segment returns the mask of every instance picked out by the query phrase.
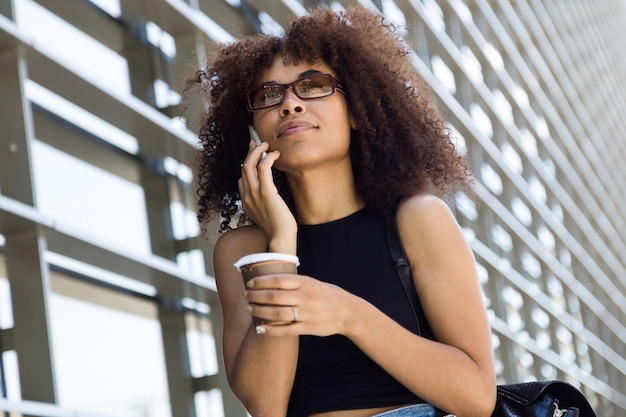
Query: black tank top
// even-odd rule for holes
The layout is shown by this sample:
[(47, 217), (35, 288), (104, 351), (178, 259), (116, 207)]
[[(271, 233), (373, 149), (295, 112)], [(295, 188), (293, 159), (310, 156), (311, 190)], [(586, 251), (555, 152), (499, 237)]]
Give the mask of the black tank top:
[[(338, 286), (367, 300), (391, 318), (412, 332), (417, 333), (417, 328), (411, 308), (395, 270), (387, 241), (384, 219), (365, 208), (347, 217), (328, 223), (316, 225), (300, 225), (298, 235), (298, 254), (301, 264), (298, 272)], [(398, 382), (367, 356), (346, 337), (339, 335), (326, 337), (301, 336), (296, 376), (290, 399), (288, 417), (302, 417), (319, 412), (380, 407), (423, 402)]]

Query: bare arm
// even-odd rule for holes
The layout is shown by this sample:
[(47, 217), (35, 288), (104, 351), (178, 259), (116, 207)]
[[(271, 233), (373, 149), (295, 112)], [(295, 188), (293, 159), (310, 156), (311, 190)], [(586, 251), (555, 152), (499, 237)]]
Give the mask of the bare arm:
[(403, 203), (398, 211), (398, 222), (401, 238), (410, 262), (415, 284), (426, 315), (435, 334), (436, 342), (413, 336), (368, 305), (364, 309), (369, 322), (361, 321), (351, 331), (349, 337), (374, 360), (404, 385), (425, 400), (449, 412), (466, 417), (489, 417), (495, 402), (495, 378), (489, 325), (478, 280), (473, 254), (464, 239), (453, 215), (441, 200), (430, 196), (415, 196)]
[[(355, 329), (353, 338), (365, 352), (402, 383), (425, 400), (459, 416), (489, 416), (495, 403), (495, 377), (489, 325), (477, 276), (474, 258), (452, 214), (441, 200), (428, 196), (416, 196), (402, 204), (398, 213), (398, 225), (401, 237), (410, 262), (416, 288), (437, 342), (411, 337), (400, 326), (383, 323), (388, 320), (375, 312), (370, 313), (372, 322), (367, 329)], [(381, 346), (376, 342), (385, 333), (386, 346)], [(397, 354), (385, 354), (384, 348)]]
[(298, 346), (298, 336), (274, 338), (266, 338), (256, 334), (251, 315), (246, 311), (247, 301), (241, 274), (233, 267), (233, 263), (243, 255), (266, 250), (267, 241), (263, 232), (254, 226), (234, 230), (220, 237), (216, 245), (214, 255), (215, 275), (224, 318), (223, 353), (228, 380), (233, 391), (249, 411), (256, 417), (285, 415), (296, 369)]

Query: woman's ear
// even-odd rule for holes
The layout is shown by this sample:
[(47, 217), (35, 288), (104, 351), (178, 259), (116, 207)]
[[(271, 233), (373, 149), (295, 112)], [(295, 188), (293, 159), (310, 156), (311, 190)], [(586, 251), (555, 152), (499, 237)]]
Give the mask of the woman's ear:
[(356, 121), (351, 112), (349, 112), (349, 119), (350, 127), (354, 130), (356, 130), (357, 126)]

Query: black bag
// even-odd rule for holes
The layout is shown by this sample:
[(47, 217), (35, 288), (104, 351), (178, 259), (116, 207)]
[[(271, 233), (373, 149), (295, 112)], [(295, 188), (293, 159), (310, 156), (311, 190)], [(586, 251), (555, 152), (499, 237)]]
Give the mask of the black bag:
[[(582, 392), (572, 385), (566, 382), (557, 380), (549, 380), (523, 383), (498, 385), (496, 405), (491, 417), (595, 417), (597, 416)], [(396, 219), (392, 219), (387, 222), (387, 237), (394, 265), (400, 278), (414, 314), (419, 334), (433, 340), (432, 332), (419, 302), (413, 281), (409, 263), (404, 252), (397, 228)], [(443, 416), (452, 416), (445, 413), (439, 413)]]
[(596, 415), (584, 395), (575, 387), (567, 382), (554, 380), (498, 385), (497, 390), (497, 401), (492, 417), (582, 417), (595, 417)]

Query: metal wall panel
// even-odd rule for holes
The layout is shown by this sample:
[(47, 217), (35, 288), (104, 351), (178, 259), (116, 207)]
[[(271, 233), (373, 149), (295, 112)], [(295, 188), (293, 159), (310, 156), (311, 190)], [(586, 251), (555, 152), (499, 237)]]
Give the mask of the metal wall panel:
[[(39, 5), (120, 56), (128, 65), (129, 93), (108, 90), (62, 61), (15, 22), (15, 11), (21, 0), (11, 0), (0, 5), (0, 126), (0, 248), (12, 303), (13, 327), (1, 329), (0, 352), (15, 351), (20, 359), (21, 399), (0, 399), (0, 410), (31, 415), (77, 415), (56, 405), (54, 367), (48, 340), (49, 270), (62, 268), (45, 257), (49, 251), (115, 273), (154, 289), (147, 298), (158, 307), (168, 379), (171, 413), (177, 417), (197, 415), (197, 392), (220, 389), (225, 416), (245, 416), (245, 411), (229, 390), (220, 360), (216, 374), (195, 375), (191, 373), (186, 314), (203, 314), (218, 353), (221, 345), (221, 312), (212, 275), (211, 252), (216, 233), (202, 240), (193, 228), (181, 234), (175, 227), (187, 213), (195, 212), (195, 189), (186, 176), (195, 140), (193, 121), (181, 122), (175, 98), (194, 63), (204, 59), (208, 43), (227, 41), (268, 29), (268, 18), (281, 23), (315, 5), (332, 3), (336, 8), (358, 3), (390, 15), (401, 13), (406, 21), (406, 37), (416, 48), (414, 63), (448, 111), (450, 125), (463, 144), (479, 181), (477, 191), (483, 202), (479, 207), (460, 194), (456, 202), (457, 215), (476, 254), (492, 327), (499, 382), (561, 377), (582, 388), (601, 416), (626, 413), (626, 220), (626, 166), (626, 117), (626, 3), (607, 0), (478, 0), (467, 2), (456, 0), (336, 1), (308, 0), (236, 1), (216, 0), (120, 0), (119, 13), (112, 13), (86, 0), (35, 0)], [(35, 200), (30, 148), (37, 139), (140, 186), (144, 193), (151, 253), (128, 253), (95, 236), (76, 231), (42, 212)], [(51, 108), (32, 103), (24, 89), (34, 82), (103, 120), (136, 141), (134, 151), (109, 143), (94, 129), (80, 127)], [(84, 280), (132, 294), (125, 284), (112, 285), (88, 274), (65, 270), (73, 280)], [(185, 306), (189, 300), (211, 307), (208, 316)], [(200, 274), (189, 266), (200, 250), (204, 270)]]

